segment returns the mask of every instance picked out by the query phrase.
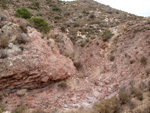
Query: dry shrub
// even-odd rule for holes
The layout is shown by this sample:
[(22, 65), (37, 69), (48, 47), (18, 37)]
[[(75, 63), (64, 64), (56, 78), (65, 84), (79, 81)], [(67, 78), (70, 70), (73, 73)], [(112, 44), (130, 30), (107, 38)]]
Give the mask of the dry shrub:
[(21, 29), (24, 33), (27, 33), (27, 26), (31, 25), (29, 24), (30, 23), (24, 20), (20, 20), (19, 25)]
[(150, 75), (150, 68), (148, 68), (145, 70), (147, 77)]
[(91, 110), (87, 109), (85, 109), (81, 107), (82, 108), (80, 108), (75, 111), (70, 113), (91, 113)]
[(133, 113), (150, 113), (150, 104), (148, 102), (147, 105), (142, 105), (133, 110)]
[(129, 101), (127, 104), (129, 108), (129, 109), (133, 109), (137, 106), (136, 105), (133, 101)]
[(57, 86), (58, 86), (58, 88), (65, 90), (68, 86), (66, 82), (64, 81), (60, 81)]
[(81, 72), (80, 71), (77, 75), (78, 78), (84, 78), (84, 74)]
[(0, 40), (0, 48), (7, 48), (9, 43), (9, 37), (1, 37)]
[(47, 113), (45, 112), (40, 109), (36, 109), (38, 110), (35, 110), (31, 113)]
[(119, 94), (119, 101), (121, 105), (126, 104), (128, 102), (129, 102), (130, 97), (129, 96), (126, 92), (125, 89), (124, 91), (120, 91)]
[(23, 33), (22, 34), (18, 34), (16, 39), (16, 43), (19, 44), (24, 44), (29, 41), (27, 34)]
[(26, 110), (27, 112), (27, 107), (26, 107), (22, 105), (20, 105), (20, 106), (12, 111), (12, 113), (27, 113)]
[(59, 110), (58, 109), (54, 108), (56, 109), (51, 110), (49, 113), (61, 113), (57, 111)]
[(7, 52), (3, 49), (0, 49), (0, 58), (3, 59), (7, 58), (8, 56)]
[(79, 62), (74, 62), (74, 66), (78, 69), (76, 70), (81, 70), (83, 65), (78, 61)]
[(0, 106), (0, 113), (3, 113), (4, 109), (4, 108), (1, 104)]
[(143, 94), (141, 90), (136, 88), (134, 88), (133, 87), (132, 92), (135, 97), (137, 97), (138, 100), (142, 101), (143, 99)]
[(118, 101), (116, 97), (112, 97), (112, 98), (104, 100), (101, 101), (96, 103), (93, 107), (93, 113), (115, 113), (119, 111), (119, 106)]

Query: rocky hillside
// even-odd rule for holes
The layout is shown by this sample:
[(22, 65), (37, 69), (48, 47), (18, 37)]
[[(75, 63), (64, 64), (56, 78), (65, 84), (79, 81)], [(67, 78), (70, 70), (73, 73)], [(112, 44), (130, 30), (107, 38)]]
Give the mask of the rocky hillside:
[[(91, 0), (66, 2), (51, 0), (0, 0), (0, 90), (1, 88), (0, 97), (1, 101), (0, 104), (4, 107), (0, 107), (0, 112), (7, 111), (12, 111), (12, 113), (41, 113), (45, 112), (60, 113), (64, 112), (91, 113), (122, 113), (126, 112), (133, 113), (149, 113), (150, 109), (149, 105), (150, 101), (150, 66), (149, 62), (150, 52), (150, 19), (136, 16), (122, 11), (117, 10)], [(107, 106), (103, 103), (116, 105), (114, 106)], [(21, 15), (22, 11), (26, 12)]]

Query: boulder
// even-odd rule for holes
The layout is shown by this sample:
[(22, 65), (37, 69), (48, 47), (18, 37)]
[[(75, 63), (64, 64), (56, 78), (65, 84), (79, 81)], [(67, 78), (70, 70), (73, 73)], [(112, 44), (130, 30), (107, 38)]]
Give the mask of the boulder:
[(16, 93), (17, 95), (21, 97), (22, 96), (24, 96), (27, 91), (26, 89), (20, 89), (22, 90), (18, 90)]

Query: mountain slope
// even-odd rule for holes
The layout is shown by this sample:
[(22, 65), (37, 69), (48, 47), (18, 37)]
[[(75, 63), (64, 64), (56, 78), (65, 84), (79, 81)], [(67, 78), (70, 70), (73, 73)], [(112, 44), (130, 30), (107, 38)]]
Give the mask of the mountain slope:
[[(136, 87), (136, 83), (143, 81), (148, 84), (143, 87), (147, 87), (139, 90), (144, 94), (149, 92), (149, 70), (150, 66), (149, 62), (150, 50), (150, 45), (149, 41), (150, 37), (150, 19), (137, 16), (123, 12), (93, 1), (81, 1), (65, 2), (50, 0), (25, 0), (27, 1), (19, 0), (1, 0), (0, 14), (0, 59), (1, 73), (0, 75), (1, 103), (6, 110), (12, 110), (21, 105), (26, 106), (31, 109), (35, 109), (39, 108), (47, 112), (56, 108), (63, 111), (76, 109), (82, 107), (92, 107), (92, 105), (100, 99), (101, 100), (109, 98), (118, 94), (122, 86), (127, 92), (132, 82)], [(38, 33), (41, 31), (33, 29), (33, 25), (29, 24), (27, 20), (15, 17), (14, 14), (18, 8), (24, 6), (32, 13), (32, 17), (36, 17), (36, 16), (45, 18), (51, 26), (51, 30), (49, 34)], [(27, 24), (22, 27), (22, 22)], [(129, 109), (125, 107), (122, 111)], [(132, 110), (136, 113), (134, 107)]]

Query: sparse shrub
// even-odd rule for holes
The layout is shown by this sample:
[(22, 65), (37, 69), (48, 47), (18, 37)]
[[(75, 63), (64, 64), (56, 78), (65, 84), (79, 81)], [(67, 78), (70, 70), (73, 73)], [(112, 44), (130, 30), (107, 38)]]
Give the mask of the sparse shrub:
[(73, 27), (79, 27), (80, 26), (79, 23), (75, 22), (73, 23)]
[(116, 56), (110, 56), (110, 61), (114, 61), (115, 57)]
[(53, 18), (57, 20), (58, 20), (62, 18), (62, 16), (61, 15), (57, 15)]
[(147, 64), (147, 58), (143, 56), (140, 61), (141, 61), (142, 64), (145, 65)]
[(66, 82), (64, 81), (60, 81), (57, 86), (58, 86), (58, 88), (65, 90), (68, 86)]
[(84, 10), (82, 13), (86, 15), (90, 15), (88, 14), (90, 13)]
[(107, 11), (106, 12), (106, 13), (111, 14), (114, 12), (110, 10), (109, 10)]
[(48, 24), (48, 22), (43, 18), (38, 17), (34, 17), (29, 20), (31, 24), (32, 26), (33, 24), (33, 27), (39, 30), (44, 33), (46, 33), (50, 32), (50, 28), (51, 28)]
[(111, 31), (109, 30), (105, 30), (102, 35), (102, 38), (104, 42), (111, 38), (113, 35)]
[(16, 17), (19, 17), (27, 19), (31, 18), (31, 14), (32, 15), (30, 11), (28, 11), (28, 9), (24, 7), (17, 9), (16, 13), (15, 14)]
[(53, 5), (52, 10), (56, 12), (60, 12), (61, 10), (57, 5)]
[(52, 2), (52, 0), (45, 0), (48, 2)]
[(43, 16), (43, 13), (40, 13), (40, 12), (35, 15), (37, 16)]
[(1, 5), (3, 9), (7, 9), (9, 7), (4, 3), (1, 4)]
[(34, 1), (33, 4), (35, 8), (39, 8), (40, 7), (40, 3), (36, 1)]
[(29, 8), (35, 10), (39, 9), (40, 7), (40, 3), (36, 1), (32, 0), (31, 3), (32, 1), (32, 5), (27, 8)]

